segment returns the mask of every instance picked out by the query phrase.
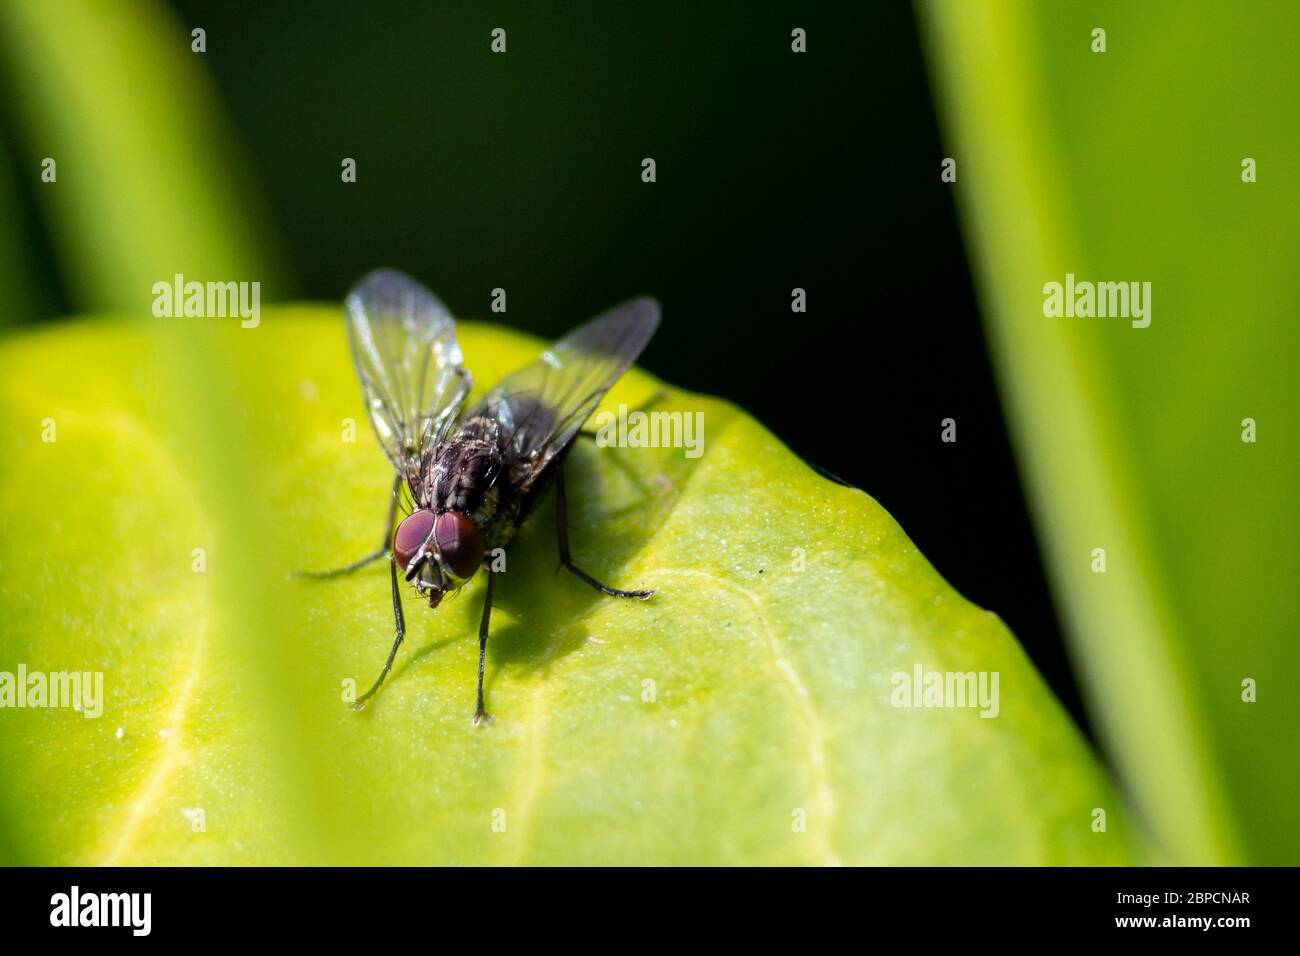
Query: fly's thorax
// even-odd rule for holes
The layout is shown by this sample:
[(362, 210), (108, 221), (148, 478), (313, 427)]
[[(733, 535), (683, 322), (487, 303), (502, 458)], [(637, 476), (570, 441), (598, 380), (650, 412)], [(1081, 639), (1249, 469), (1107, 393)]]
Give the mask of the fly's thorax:
[(497, 423), (485, 418), (473, 418), (463, 424), (452, 437), (438, 446), (425, 478), (426, 499), (437, 512), (450, 511), (476, 515), (493, 499), (492, 492), (502, 470), (503, 457), (499, 444)]
[(476, 416), (465, 421), (457, 430), (452, 439), (467, 442), (485, 442), (495, 445), (499, 442), (500, 434), (500, 426), (495, 419), (483, 416)]

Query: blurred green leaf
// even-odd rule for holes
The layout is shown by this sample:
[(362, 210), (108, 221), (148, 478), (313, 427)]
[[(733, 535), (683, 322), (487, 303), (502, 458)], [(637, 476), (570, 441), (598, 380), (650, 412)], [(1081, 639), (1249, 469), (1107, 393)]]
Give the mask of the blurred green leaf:
[[(240, 161), (232, 129), (223, 121), (217, 96), (203, 65), (205, 54), (191, 52), (190, 28), (177, 23), (163, 4), (147, 0), (11, 0), (0, 5), (0, 58), (26, 154), (23, 165), (48, 216), (50, 233), (75, 301), (82, 306), (148, 316), (154, 282), (171, 280), (177, 272), (197, 281), (261, 281), (264, 296), (283, 295), (278, 257), (264, 238), (265, 215)], [(41, 165), (46, 156), (56, 161), (57, 181), (40, 183)]]
[[(549, 500), (520, 533), (497, 591), (488, 656), (489, 727), (471, 726), (482, 580), (431, 612), (405, 593), (410, 637), (373, 708), (354, 714), (342, 702), (346, 678), (364, 687), (377, 673), (393, 633), (386, 567), (327, 582), (290, 580), (290, 568), (337, 566), (376, 546), (391, 475), (364, 419), (337, 308), (266, 311), (257, 330), (213, 319), (172, 322), (184, 334), (105, 322), (10, 339), (0, 350), (0, 611), (6, 624), (0, 670), (104, 670), (106, 705), (97, 721), (63, 709), (1, 712), (0, 769), (24, 843), (35, 862), (224, 863), (1119, 863), (1131, 860), (1137, 840), (1102, 769), (1000, 620), (956, 595), (869, 496), (822, 480), (736, 408), (630, 373), (606, 402), (704, 414), (704, 456), (691, 461), (678, 449), (575, 447), (567, 470), (575, 557), (613, 585), (659, 588), (648, 603), (605, 598), (558, 570)], [(925, 671), (998, 671), (999, 711), (891, 707), (892, 674)], [(536, 356), (536, 340), (471, 322), (460, 331), (468, 363), (483, 385)], [(1108, 812), (1106, 833), (1092, 832), (1094, 807)], [(57, 442), (40, 440), (43, 419), (57, 422)], [(192, 549), (205, 548), (206, 573), (192, 571)], [(192, 832), (193, 809), (205, 811), (205, 832)]]
[[(1300, 334), (1294, 315), (1300, 279), (1295, 263), (1300, 185), (1295, 155), (1300, 136), (1300, 22), (1293, 3), (1219, 5), (1188, 16), (1182, 3), (927, 2), (917, 3), (930, 42), (940, 101), (960, 170), (955, 192), (969, 235), (1004, 391), (1043, 537), (1103, 732), (1147, 821), (1176, 861), (1293, 864), (1300, 860), (1300, 767), (1297, 763), (1295, 553), (1300, 531), (1300, 450), (1295, 383)], [(1151, 325), (1138, 330), (1122, 319), (1045, 319), (1043, 285), (1069, 273), (1082, 280), (1152, 282)], [(1107, 573), (1091, 573), (1092, 549), (1107, 549)], [(1258, 680), (1258, 703), (1242, 702), (1242, 681)], [(1242, 182), (1242, 160), (1258, 162), (1258, 182)], [(1107, 52), (1091, 52), (1093, 29), (1106, 29)], [(1241, 441), (1245, 418), (1257, 421), (1258, 443)]]
[(27, 237), (21, 227), (22, 219), (12, 161), (4, 142), (0, 140), (0, 293), (3, 297), (4, 308), (0, 308), (0, 326), (12, 324), (23, 318), (40, 313), (40, 295), (33, 277)]

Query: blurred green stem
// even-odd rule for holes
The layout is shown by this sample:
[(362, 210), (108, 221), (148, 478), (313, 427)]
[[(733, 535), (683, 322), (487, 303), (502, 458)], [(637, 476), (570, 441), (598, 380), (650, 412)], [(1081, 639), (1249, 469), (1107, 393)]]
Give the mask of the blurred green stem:
[[(51, 223), (51, 232), (74, 303), (80, 309), (121, 311), (145, 317), (152, 303), (151, 285), (180, 273), (200, 281), (262, 281), (264, 300), (280, 294), (278, 258), (265, 238), (263, 212), (250, 198), (253, 192), (238, 163), (233, 133), (224, 121), (201, 54), (192, 52), (189, 35), (162, 4), (143, 0), (127, 4), (100, 0), (9, 0), (0, 6), (0, 50), (28, 155), (21, 168), (29, 171)], [(57, 182), (39, 184), (40, 164), (47, 156), (56, 162)]]

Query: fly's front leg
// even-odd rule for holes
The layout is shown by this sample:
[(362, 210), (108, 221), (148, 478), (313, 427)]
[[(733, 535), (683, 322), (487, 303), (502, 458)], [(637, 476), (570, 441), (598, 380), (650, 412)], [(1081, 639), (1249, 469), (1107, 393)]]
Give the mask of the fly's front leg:
[(486, 645), (488, 637), (493, 588), (495, 573), (489, 568), (487, 572), (487, 583), (479, 634), (479, 648), (476, 713), (473, 721), (476, 726), (485, 719), (491, 722), (491, 717), (485, 712), (483, 684)]
[(627, 591), (613, 588), (599, 581), (582, 570), (572, 560), (569, 547), (568, 534), (566, 497), (562, 462), (557, 461), (555, 465), (556, 471), (556, 487), (557, 491), (556, 504), (557, 541), (561, 564), (573, 574), (597, 590), (608, 595), (629, 598), (648, 599), (655, 593), (653, 589), (645, 590)]
[(387, 515), (381, 547), (376, 551), (342, 567), (325, 571), (300, 571), (295, 573), (298, 577), (314, 579), (327, 579), (346, 575), (360, 569), (389, 554), (393, 524), (395, 519), (399, 492), (402, 480), (400, 474), (394, 481), (393, 490)]
[(359, 710), (363, 708), (368, 700), (376, 693), (391, 669), (397, 652), (404, 639), (405, 628), (404, 617), (398, 581), (397, 568), (395, 560), (390, 560), (390, 575), (396, 631), (395, 640), (380, 674), (372, 687), (352, 704), (352, 709)]
[(343, 567), (322, 571), (296, 571), (297, 577), (321, 580), (348, 575), (372, 563), (388, 554), (388, 548), (386, 544), (385, 546)]

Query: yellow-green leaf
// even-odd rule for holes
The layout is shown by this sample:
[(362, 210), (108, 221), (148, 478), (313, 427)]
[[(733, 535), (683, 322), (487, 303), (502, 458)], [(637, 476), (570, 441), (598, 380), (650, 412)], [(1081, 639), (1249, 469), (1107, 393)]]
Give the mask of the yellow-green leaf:
[[(393, 633), (387, 571), (381, 564), (331, 582), (292, 580), (291, 569), (338, 566), (378, 545), (391, 474), (364, 418), (337, 307), (267, 310), (256, 330), (222, 319), (72, 325), (8, 339), (0, 349), (0, 616), (0, 670), (103, 672), (103, 715), (93, 720), (66, 708), (0, 710), (0, 831), (9, 860), (43, 863), (1117, 863), (1131, 861), (1140, 842), (1103, 770), (999, 618), (957, 596), (868, 495), (823, 480), (738, 408), (630, 373), (607, 403), (704, 416), (704, 454), (689, 459), (680, 448), (606, 448), (580, 441), (567, 466), (572, 544), (579, 563), (616, 586), (658, 588), (650, 602), (608, 599), (557, 569), (552, 504), (542, 505), (510, 551), (492, 620), (487, 686), (492, 725), (471, 724), (482, 580), (432, 612), (407, 595), (408, 642), (375, 705), (358, 715), (344, 705), (345, 680), (364, 687), (379, 669)], [(998, 674), (997, 707), (895, 707), (899, 677), (923, 671)], [(460, 340), (481, 384), (535, 356), (539, 342), (491, 326), (464, 323)]]

